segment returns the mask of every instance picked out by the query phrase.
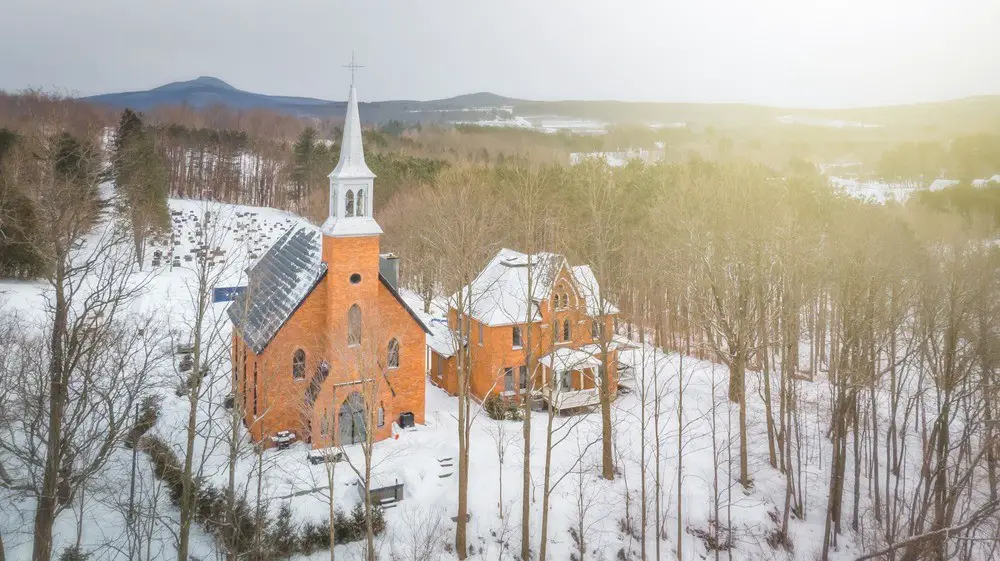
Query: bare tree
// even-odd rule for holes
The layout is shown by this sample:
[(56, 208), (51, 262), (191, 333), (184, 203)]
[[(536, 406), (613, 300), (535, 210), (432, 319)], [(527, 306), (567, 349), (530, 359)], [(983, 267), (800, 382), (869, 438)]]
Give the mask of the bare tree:
[[(52, 528), (58, 514), (72, 504), (78, 493), (103, 467), (125, 437), (135, 405), (149, 387), (150, 374), (159, 355), (154, 342), (156, 331), (146, 320), (124, 321), (124, 312), (145, 287), (145, 280), (137, 274), (121, 217), (112, 212), (114, 192), (100, 192), (101, 154), (92, 140), (98, 136), (92, 132), (77, 137), (65, 131), (65, 115), (38, 115), (37, 129), (21, 138), (32, 157), (19, 180), (25, 192), (31, 192), (39, 227), (30, 243), (41, 258), (46, 285), (44, 323), (36, 327), (45, 335), (36, 335), (17, 348), (23, 367), (14, 402), (19, 409), (6, 429), (9, 433), (1, 445), (0, 465), (17, 464), (17, 471), (4, 467), (0, 473), (17, 479), (3, 481), (7, 489), (27, 492), (36, 498), (33, 550), (33, 560), (47, 561), (52, 555)], [(13, 433), (27, 435), (15, 439)]]
[(467, 540), (470, 432), (475, 418), (472, 411), (473, 398), (471, 392), (472, 357), (471, 346), (464, 343), (471, 340), (471, 321), (460, 321), (463, 317), (470, 318), (476, 301), (484, 295), (474, 293), (468, 288), (482, 266), (494, 252), (497, 246), (497, 231), (502, 223), (502, 216), (496, 205), (491, 204), (490, 177), (485, 170), (471, 168), (452, 169), (439, 178), (439, 182), (429, 195), (433, 205), (440, 210), (438, 228), (428, 234), (428, 242), (449, 266), (444, 272), (442, 283), (448, 292), (454, 295), (449, 303), (456, 316), (449, 324), (455, 347), (458, 405), (458, 458), (459, 462), (458, 511), (456, 517), (455, 549), (460, 560), (465, 560), (469, 550)]
[[(581, 251), (594, 273), (597, 287), (590, 287), (595, 301), (594, 319), (603, 325), (617, 312), (607, 295), (614, 294), (624, 287), (629, 270), (624, 264), (623, 256), (630, 208), (637, 201), (629, 199), (626, 182), (616, 180), (601, 161), (577, 166), (580, 189), (579, 210), (581, 214), (581, 225), (584, 233), (581, 243)], [(611, 359), (614, 346), (613, 332), (606, 329), (601, 331), (597, 343), (602, 364), (600, 375), (599, 393), (602, 424), (602, 476), (609, 481), (615, 478), (613, 459), (611, 404), (615, 385), (612, 378), (613, 366)]]
[(513, 422), (503, 418), (493, 419), (488, 428), (488, 432), (494, 443), (494, 449), (497, 455), (498, 465), (498, 487), (499, 491), (498, 504), (498, 514), (501, 519), (504, 517), (503, 486), (503, 476), (505, 461), (507, 455), (507, 451), (510, 446), (517, 437), (516, 433), (512, 431), (510, 425)]
[(442, 509), (433, 507), (402, 505), (399, 530), (393, 533), (392, 548), (392, 560), (397, 561), (437, 561), (441, 555), (441, 549), (446, 535), (446, 521), (445, 514)]
[[(223, 246), (226, 226), (231, 217), (219, 215), (210, 203), (205, 203), (198, 214), (199, 229), (198, 246), (203, 249), (189, 265), (182, 265), (181, 269), (187, 294), (179, 306), (183, 313), (176, 323), (182, 327), (174, 331), (173, 348), (178, 358), (175, 362), (175, 381), (177, 394), (187, 398), (187, 416), (183, 425), (185, 437), (181, 496), (179, 502), (180, 518), (177, 549), (178, 561), (187, 560), (191, 527), (197, 515), (196, 482), (203, 476), (207, 461), (217, 447), (226, 446), (230, 473), (234, 475), (240, 440), (237, 415), (240, 411), (234, 401), (233, 410), (226, 412), (224, 403), (232, 390), (231, 371), (223, 367), (232, 359), (227, 317), (220, 307), (213, 306), (213, 290), (232, 274), (232, 269), (226, 266), (231, 259), (220, 264), (205, 248), (212, 250)], [(234, 505), (236, 492), (234, 479), (227, 488), (227, 501)], [(227, 521), (217, 521), (237, 532), (235, 521), (231, 518)], [(261, 477), (262, 462), (258, 461), (258, 482)], [(256, 410), (259, 418), (265, 414)], [(201, 450), (195, 447), (201, 441)], [(253, 286), (247, 290), (253, 294)]]

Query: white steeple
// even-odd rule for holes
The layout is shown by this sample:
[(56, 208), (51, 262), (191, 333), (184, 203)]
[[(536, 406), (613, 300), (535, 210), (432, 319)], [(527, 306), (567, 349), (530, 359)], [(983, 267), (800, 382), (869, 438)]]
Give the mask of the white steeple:
[(339, 160), (335, 168), (328, 176), (330, 181), (329, 196), (329, 215), (322, 227), (323, 234), (330, 236), (364, 236), (381, 234), (382, 230), (372, 217), (373, 184), (375, 176), (365, 162), (362, 140), (362, 134), (355, 86), (352, 82), (349, 93)]

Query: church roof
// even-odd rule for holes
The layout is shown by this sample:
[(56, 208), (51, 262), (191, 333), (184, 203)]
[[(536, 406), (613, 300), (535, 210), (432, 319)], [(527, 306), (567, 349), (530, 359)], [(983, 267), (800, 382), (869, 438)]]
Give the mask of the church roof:
[[(228, 308), (227, 313), (248, 346), (257, 354), (261, 353), (326, 274), (327, 266), (322, 260), (322, 237), (318, 229), (306, 223), (301, 223), (282, 235), (249, 271), (247, 288)], [(380, 273), (379, 278), (382, 283), (425, 332), (431, 332), (422, 320), (407, 304), (392, 284)]]
[(321, 258), (321, 235), (315, 227), (307, 224), (298, 224), (280, 237), (249, 271), (247, 289), (230, 306), (227, 311), (231, 320), (247, 344), (256, 354), (261, 352), (323, 277), (328, 269)]
[(362, 133), (355, 86), (352, 84), (350, 88), (339, 159), (337, 166), (328, 177), (345, 179), (354, 178), (375, 178), (374, 174), (368, 167), (365, 160), (362, 143)]

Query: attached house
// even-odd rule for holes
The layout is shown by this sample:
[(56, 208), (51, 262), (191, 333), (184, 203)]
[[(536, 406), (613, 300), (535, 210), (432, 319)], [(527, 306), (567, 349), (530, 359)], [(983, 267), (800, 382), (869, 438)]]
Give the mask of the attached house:
[(563, 256), (550, 253), (529, 255), (503, 248), (463, 292), (451, 296), (446, 326), (443, 321), (431, 326), (429, 375), (431, 381), (453, 394), (458, 391), (459, 343), (469, 349), (471, 361), (470, 393), (481, 401), (492, 395), (517, 399), (528, 394), (559, 410), (570, 410), (591, 407), (599, 403), (598, 387), (603, 366), (608, 364), (613, 395), (616, 391), (619, 374), (618, 354), (625, 344), (624, 340), (613, 335), (618, 309), (602, 297), (593, 271), (587, 265), (571, 266)]

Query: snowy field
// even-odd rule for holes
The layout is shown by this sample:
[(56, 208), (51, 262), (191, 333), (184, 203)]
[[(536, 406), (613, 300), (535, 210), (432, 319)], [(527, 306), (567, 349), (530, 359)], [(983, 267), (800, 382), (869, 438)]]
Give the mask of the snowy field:
[[(859, 199), (882, 204), (889, 202), (904, 203), (915, 193), (922, 190), (939, 191), (959, 184), (959, 180), (947, 179), (936, 179), (932, 181), (924, 181), (888, 182), (880, 180), (867, 180), (859, 179), (854, 175), (837, 175), (838, 171), (851, 168), (860, 169), (860, 164), (842, 164), (840, 165), (819, 165), (820, 172), (826, 174), (832, 186), (850, 196)], [(987, 178), (975, 179), (971, 183), (974, 188), (984, 188), (1000, 185), (1000, 174)]]
[(473, 125), (487, 127), (518, 128), (551, 134), (562, 132), (589, 135), (599, 135), (606, 134), (609, 124), (601, 121), (579, 118), (555, 116), (515, 116), (511, 114), (491, 119), (485, 119), (474, 121), (454, 121), (453, 124)]
[(840, 129), (849, 128), (881, 128), (883, 125), (853, 121), (796, 115), (785, 115), (777, 117), (777, 121), (783, 124), (792, 125), (794, 124), (828, 128), (836, 128)]
[[(730, 559), (814, 559), (822, 544), (829, 447), (816, 422), (826, 402), (824, 382), (802, 384), (804, 486), (807, 518), (790, 522), (794, 553), (771, 550), (764, 537), (778, 526), (768, 514), (782, 507), (785, 477), (769, 465), (759, 374), (748, 373), (751, 490), (745, 492), (738, 483), (737, 412), (726, 399), (727, 373), (723, 367), (685, 357), (666, 355), (643, 346), (622, 356), (636, 376), (613, 404), (615, 456), (620, 471), (614, 482), (600, 479), (600, 418), (597, 413), (555, 418), (557, 447), (553, 450), (552, 481), (559, 481), (552, 492), (549, 516), (549, 559), (567, 560), (577, 547), (568, 530), (584, 521), (587, 559), (638, 559), (642, 469), (651, 503), (657, 479), (662, 490), (662, 556), (672, 560), (677, 546), (677, 498), (681, 496), (684, 559), (697, 559), (709, 554), (703, 542), (688, 532), (708, 529), (717, 496), (722, 522), (731, 519), (735, 548)], [(171, 199), (173, 234), (149, 247), (143, 270), (146, 291), (130, 313), (159, 315), (167, 320), (164, 344), (172, 348), (190, 335), (195, 266), (200, 256), (213, 262), (217, 286), (241, 285), (245, 268), (288, 228), (302, 220), (280, 210)], [(402, 431), (376, 446), (377, 478), (404, 483), (404, 500), (386, 513), (387, 530), (378, 540), (384, 560), (413, 535), (414, 520), (443, 519), (440, 554), (449, 559), (444, 543), (451, 542), (457, 501), (457, 401), (429, 383), (426, 392), (426, 424)], [(473, 559), (514, 559), (518, 553), (523, 446), (521, 422), (497, 422), (478, 412), (473, 430), (470, 475), (470, 542), (476, 549)], [(330, 494), (325, 466), (309, 464), (305, 443), (286, 449), (242, 454), (237, 465), (237, 488), (253, 503), (257, 496), (256, 473), (263, 473), (262, 495), (272, 513), (288, 503), (296, 523), (326, 519)], [(122, 559), (124, 505), (130, 481), (132, 452), (121, 449), (87, 489), (82, 519), (77, 508), (66, 509), (56, 523), (55, 552), (74, 541), (79, 524), (85, 550), (96, 550), (95, 559)], [(226, 447), (218, 439), (227, 432), (228, 412), (221, 403), (230, 390), (228, 303), (213, 304), (206, 332), (220, 357), (200, 419), (196, 468), (204, 479), (221, 487), (227, 484)], [(136, 489), (149, 500), (139, 507), (149, 515), (152, 559), (173, 559), (178, 514), (140, 453)], [(174, 361), (165, 362), (159, 384), (163, 413), (153, 431), (179, 451), (184, 447), (188, 398), (176, 396)], [(3, 505), (0, 520), (9, 560), (30, 558), (33, 504), (24, 501)], [(542, 505), (546, 413), (533, 413), (530, 457), (532, 486), (532, 550), (537, 553)], [(46, 293), (44, 284), (2, 282), (0, 296), (7, 310), (38, 317)], [(345, 461), (337, 464), (332, 494), (338, 509), (348, 511), (360, 500), (355, 476)], [(191, 554), (202, 559), (217, 559), (211, 538), (195, 525)], [(653, 504), (649, 504), (647, 548), (651, 557), (655, 542)], [(360, 543), (337, 547), (340, 558), (360, 558)], [(678, 386), (684, 386), (683, 435), (678, 435)], [(836, 559), (852, 558), (850, 536), (844, 536)], [(660, 471), (654, 470), (657, 438), (653, 420), (659, 416)], [(329, 559), (328, 553), (316, 553), (312, 559)], [(497, 449), (506, 450), (502, 464)], [(679, 459), (684, 466), (678, 482)]]

